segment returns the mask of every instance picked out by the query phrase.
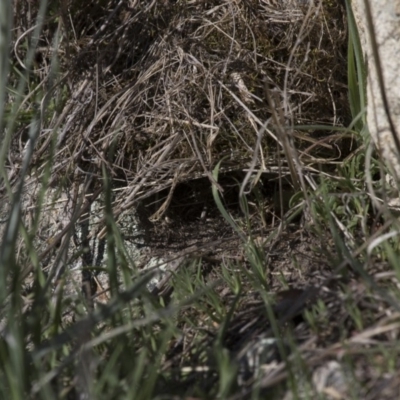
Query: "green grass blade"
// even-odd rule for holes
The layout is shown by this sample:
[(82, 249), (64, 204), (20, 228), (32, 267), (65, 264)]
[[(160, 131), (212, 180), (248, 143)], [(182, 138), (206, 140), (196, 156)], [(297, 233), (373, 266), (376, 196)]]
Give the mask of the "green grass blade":
[(346, 0), (346, 6), (349, 30), (348, 53), (348, 77), (349, 99), (353, 120), (358, 120), (355, 124), (355, 129), (362, 134), (366, 126), (366, 108), (367, 102), (366, 89), (367, 75), (365, 62), (359, 35), (350, 0)]
[[(212, 193), (216, 204), (218, 209), (227, 222), (228, 222), (236, 233), (240, 236), (243, 241), (246, 241), (245, 237), (242, 231), (238, 226), (226, 209), (223, 204), (217, 187), (214, 183), (212, 186)], [(218, 181), (219, 170), (223, 160), (221, 160), (216, 166), (213, 171), (213, 177), (217, 183)]]

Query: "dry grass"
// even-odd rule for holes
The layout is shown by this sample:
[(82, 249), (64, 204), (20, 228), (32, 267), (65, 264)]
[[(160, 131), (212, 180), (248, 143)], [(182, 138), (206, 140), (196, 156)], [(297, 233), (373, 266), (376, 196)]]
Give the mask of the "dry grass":
[[(303, 167), (312, 166), (318, 169), (320, 164), (340, 159), (347, 150), (339, 134), (317, 131), (303, 133), (296, 130), (295, 125), (323, 123), (340, 126), (349, 122), (349, 113), (346, 101), (346, 63), (345, 58), (346, 32), (342, 6), (325, 2), (285, 1), (275, 5), (262, 1), (226, 2), (222, 1), (208, 2), (90, 2), (83, 7), (73, 0), (68, 6), (51, 9), (37, 53), (34, 74), (37, 80), (36, 90), (43, 91), (48, 80), (49, 60), (55, 52), (50, 45), (58, 28), (62, 35), (57, 51), (63, 73), (45, 96), (54, 99), (54, 110), (44, 117), (42, 130), (34, 157), (38, 179), (45, 168), (41, 161), (52, 145), (52, 131), (58, 133), (54, 148), (55, 158), (50, 185), (72, 186), (72, 182), (81, 182), (89, 172), (94, 176), (93, 187), (101, 185), (101, 167), (106, 166), (119, 190), (113, 207), (116, 216), (163, 189), (168, 189), (170, 194), (153, 210), (152, 221), (159, 221), (165, 213), (177, 184), (202, 176), (211, 177), (211, 170), (222, 158), (228, 157), (226, 169), (243, 170), (253, 159), (252, 167), (267, 173), (273, 167), (286, 165), (292, 157), (282, 157), (282, 152), (295, 151)], [(16, 24), (16, 39), (20, 31), (19, 42), (29, 39), (21, 34), (31, 25), (27, 15), (36, 13), (34, 9), (24, 10), (25, 5), (20, 2)], [(16, 60), (23, 57), (21, 46), (15, 46), (15, 68), (22, 68)], [(23, 144), (17, 134), (13, 152), (21, 152)], [(270, 122), (262, 138), (260, 129), (268, 118)], [(285, 132), (279, 126), (290, 127)]]

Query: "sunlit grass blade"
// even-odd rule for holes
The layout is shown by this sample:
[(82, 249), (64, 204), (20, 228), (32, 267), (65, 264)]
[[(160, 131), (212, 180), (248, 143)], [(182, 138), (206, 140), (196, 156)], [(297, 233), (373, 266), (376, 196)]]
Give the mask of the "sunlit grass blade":
[(355, 128), (359, 133), (365, 133), (364, 130), (366, 127), (366, 103), (367, 105), (366, 88), (367, 80), (365, 63), (359, 35), (350, 0), (346, 0), (346, 7), (349, 32), (348, 51), (348, 79), (349, 101)]

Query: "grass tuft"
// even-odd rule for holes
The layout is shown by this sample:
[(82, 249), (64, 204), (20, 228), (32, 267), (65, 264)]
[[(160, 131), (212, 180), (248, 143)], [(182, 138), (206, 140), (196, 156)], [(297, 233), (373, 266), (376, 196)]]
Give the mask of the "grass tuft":
[[(366, 73), (359, 39), (349, 1), (343, 6), (330, 1), (270, 3), (258, 0), (243, 2), (125, 2), (72, 0), (68, 7), (45, 2), (0, 2), (0, 196), (0, 399), (220, 399), (395, 398), (398, 391), (399, 255), (397, 219), (388, 201), (385, 167), (370, 145), (366, 123)], [(347, 18), (348, 39), (344, 33), (343, 18)]]

